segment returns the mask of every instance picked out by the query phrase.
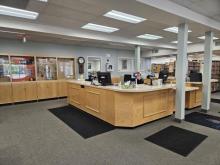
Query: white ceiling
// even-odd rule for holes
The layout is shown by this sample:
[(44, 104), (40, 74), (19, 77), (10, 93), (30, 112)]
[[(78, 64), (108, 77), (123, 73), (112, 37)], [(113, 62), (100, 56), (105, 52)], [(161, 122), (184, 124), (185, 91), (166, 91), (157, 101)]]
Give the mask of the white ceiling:
[(220, 0), (169, 0), (183, 6), (196, 12), (211, 18), (215, 20), (220, 22)]
[[(194, 43), (203, 42), (196, 37), (204, 35), (205, 31), (209, 30), (209, 27), (187, 20), (175, 15), (168, 13), (147, 5), (145, 5), (134, 0), (48, 0), (48, 4), (34, 0), (30, 0), (27, 6), (27, 10), (38, 11), (40, 14), (37, 20), (27, 20), (19, 18), (15, 18), (4, 16), (0, 16), (1, 27), (7, 28), (5, 21), (15, 21), (16, 26), (7, 27), (13, 30), (20, 29), (19, 26), (25, 29), (21, 30), (31, 36), (30, 39), (38, 41), (53, 42), (73, 44), (91, 44), (97, 46), (105, 44), (109, 46), (108, 42), (103, 42), (105, 39), (109, 41), (111, 37), (110, 47), (119, 47), (113, 45), (119, 45), (117, 42), (117, 37), (121, 37), (119, 42), (123, 40), (126, 48), (130, 49), (134, 47), (129, 44), (125, 44), (127, 40), (131, 43), (138, 43), (140, 42), (148, 48), (159, 47), (175, 48), (177, 45), (169, 43), (172, 41), (177, 40), (177, 35), (172, 33), (163, 31), (162, 29), (172, 26), (176, 26), (180, 23), (184, 22), (188, 22), (190, 28), (193, 32), (189, 34), (189, 40)], [(181, 5), (190, 6), (193, 11), (204, 12), (200, 14), (209, 14), (212, 19), (219, 14), (219, 7), (217, 12), (218, 0), (170, 0)], [(132, 24), (104, 17), (102, 15), (111, 10), (116, 10), (127, 13), (146, 18), (148, 20), (138, 24)], [(80, 27), (88, 23), (94, 23), (119, 28), (120, 30), (110, 34), (105, 34), (101, 32), (90, 31), (81, 29)], [(95, 38), (83, 39), (83, 41), (76, 41), (73, 36), (67, 36), (71, 29), (75, 33), (84, 34), (84, 36), (88, 35), (101, 37), (103, 41), (98, 41)], [(164, 36), (164, 38), (156, 41), (148, 41), (136, 38), (136, 36), (147, 33)], [(53, 36), (53, 30), (49, 31), (54, 27), (58, 27), (63, 28), (63, 33), (66, 29), (65, 37), (57, 34)], [(47, 31), (51, 32), (47, 34), (37, 29), (37, 25), (47, 25)], [(0, 33), (0, 37), (7, 37), (12, 38), (15, 36)], [(214, 30), (216, 34), (215, 36), (220, 38), (220, 31)], [(212, 7), (207, 8), (207, 2), (213, 6), (213, 12), (210, 12)]]

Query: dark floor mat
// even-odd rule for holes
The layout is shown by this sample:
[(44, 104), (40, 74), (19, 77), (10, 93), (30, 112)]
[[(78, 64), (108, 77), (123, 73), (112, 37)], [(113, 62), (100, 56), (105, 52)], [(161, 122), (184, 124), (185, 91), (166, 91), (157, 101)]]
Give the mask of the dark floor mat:
[(173, 126), (170, 126), (166, 128), (144, 139), (158, 145), (169, 150), (170, 150), (183, 156), (186, 156), (192, 152), (201, 142), (207, 138), (207, 136), (197, 133), (187, 130)]
[(220, 103), (220, 99), (211, 99), (211, 102), (216, 103)]
[(210, 115), (197, 112), (192, 112), (194, 113), (191, 113), (185, 116), (185, 120), (189, 122), (193, 123), (207, 127), (215, 129), (220, 130), (220, 117)]
[(100, 134), (105, 133), (114, 129), (115, 127), (112, 125), (87, 113), (80, 110), (74, 107), (70, 106), (64, 106), (66, 107), (61, 107), (48, 110), (65, 123), (71, 128), (84, 138), (89, 138)]

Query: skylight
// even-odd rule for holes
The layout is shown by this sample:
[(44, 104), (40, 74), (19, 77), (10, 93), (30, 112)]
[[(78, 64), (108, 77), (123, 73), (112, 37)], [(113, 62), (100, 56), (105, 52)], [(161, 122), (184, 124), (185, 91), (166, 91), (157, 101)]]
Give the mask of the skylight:
[[(200, 36), (202, 37), (197, 37), (200, 39), (205, 40), (205, 36)], [(216, 40), (220, 38), (214, 37), (213, 36), (213, 40)]]
[(37, 18), (39, 14), (39, 13), (26, 10), (15, 8), (6, 6), (0, 5), (0, 15), (4, 15), (9, 16), (17, 17), (29, 19), (33, 19), (33, 20)]
[[(174, 33), (178, 33), (178, 27), (170, 27), (162, 30), (170, 32)], [(193, 32), (190, 30), (188, 30), (188, 32)]]
[(106, 17), (112, 18), (115, 19), (122, 21), (123, 21), (136, 24), (144, 21), (147, 20), (147, 19), (140, 17), (129, 14), (114, 10), (110, 11), (103, 15)]
[[(172, 41), (171, 43), (177, 44), (179, 42), (177, 41)], [(191, 41), (187, 41), (188, 45), (189, 44), (193, 43)]]
[(103, 32), (107, 33), (111, 33), (120, 30), (118, 28), (110, 27), (96, 24), (90, 23), (89, 23), (85, 25), (81, 27), (81, 28), (90, 30)]
[(155, 40), (163, 38), (164, 37), (150, 34), (142, 34), (144, 35), (136, 36), (139, 38), (151, 40)]

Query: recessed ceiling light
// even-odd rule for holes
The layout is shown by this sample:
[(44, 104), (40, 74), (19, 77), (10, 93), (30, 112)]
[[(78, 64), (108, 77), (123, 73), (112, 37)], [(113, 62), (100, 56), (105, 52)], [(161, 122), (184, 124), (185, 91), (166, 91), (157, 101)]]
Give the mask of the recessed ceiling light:
[[(170, 27), (162, 30), (170, 32), (174, 33), (178, 33), (178, 27)], [(188, 30), (188, 32), (193, 32), (190, 30)]]
[[(177, 41), (172, 41), (171, 43), (177, 44), (179, 42)], [(191, 41), (187, 41), (188, 45), (189, 44), (193, 43)]]
[(36, 1), (44, 2), (48, 2), (48, 0), (38, 0)]
[(163, 38), (164, 37), (150, 34), (142, 34), (144, 35), (136, 36), (139, 38), (151, 40), (155, 40)]
[(37, 18), (39, 14), (39, 13), (26, 10), (20, 9), (15, 8), (6, 6), (0, 5), (0, 15), (4, 15), (9, 16), (17, 17), (29, 19), (33, 19), (33, 20)]
[[(205, 40), (205, 36), (200, 36), (202, 37), (197, 37), (200, 39)], [(220, 38), (214, 37), (213, 36), (213, 40), (216, 40)]]
[(85, 25), (80, 28), (91, 30), (103, 32), (110, 33), (114, 32), (120, 29), (112, 27), (111, 27), (95, 24), (91, 23), (89, 23)]
[(147, 19), (140, 17), (129, 14), (114, 10), (110, 11), (103, 15), (106, 17), (107, 17), (123, 21), (136, 24), (137, 23), (143, 22), (143, 21), (147, 20)]

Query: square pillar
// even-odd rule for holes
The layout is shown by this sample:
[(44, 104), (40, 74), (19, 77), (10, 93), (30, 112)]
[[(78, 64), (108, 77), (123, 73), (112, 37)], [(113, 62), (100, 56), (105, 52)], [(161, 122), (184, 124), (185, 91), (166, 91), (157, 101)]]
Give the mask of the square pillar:
[(136, 72), (140, 72), (141, 68), (141, 47), (139, 46), (135, 46), (135, 70)]
[(210, 31), (205, 33), (205, 37), (204, 60), (203, 80), (203, 86), (202, 95), (203, 93), (202, 100), (202, 111), (206, 112), (210, 109), (211, 93), (211, 78), (212, 64), (212, 60), (213, 42), (213, 32)]
[(176, 105), (175, 120), (179, 122), (181, 122), (185, 117), (185, 86), (187, 66), (187, 51), (188, 33), (188, 25), (184, 23), (178, 26), (178, 50), (176, 66), (176, 71), (175, 75), (176, 79)]

